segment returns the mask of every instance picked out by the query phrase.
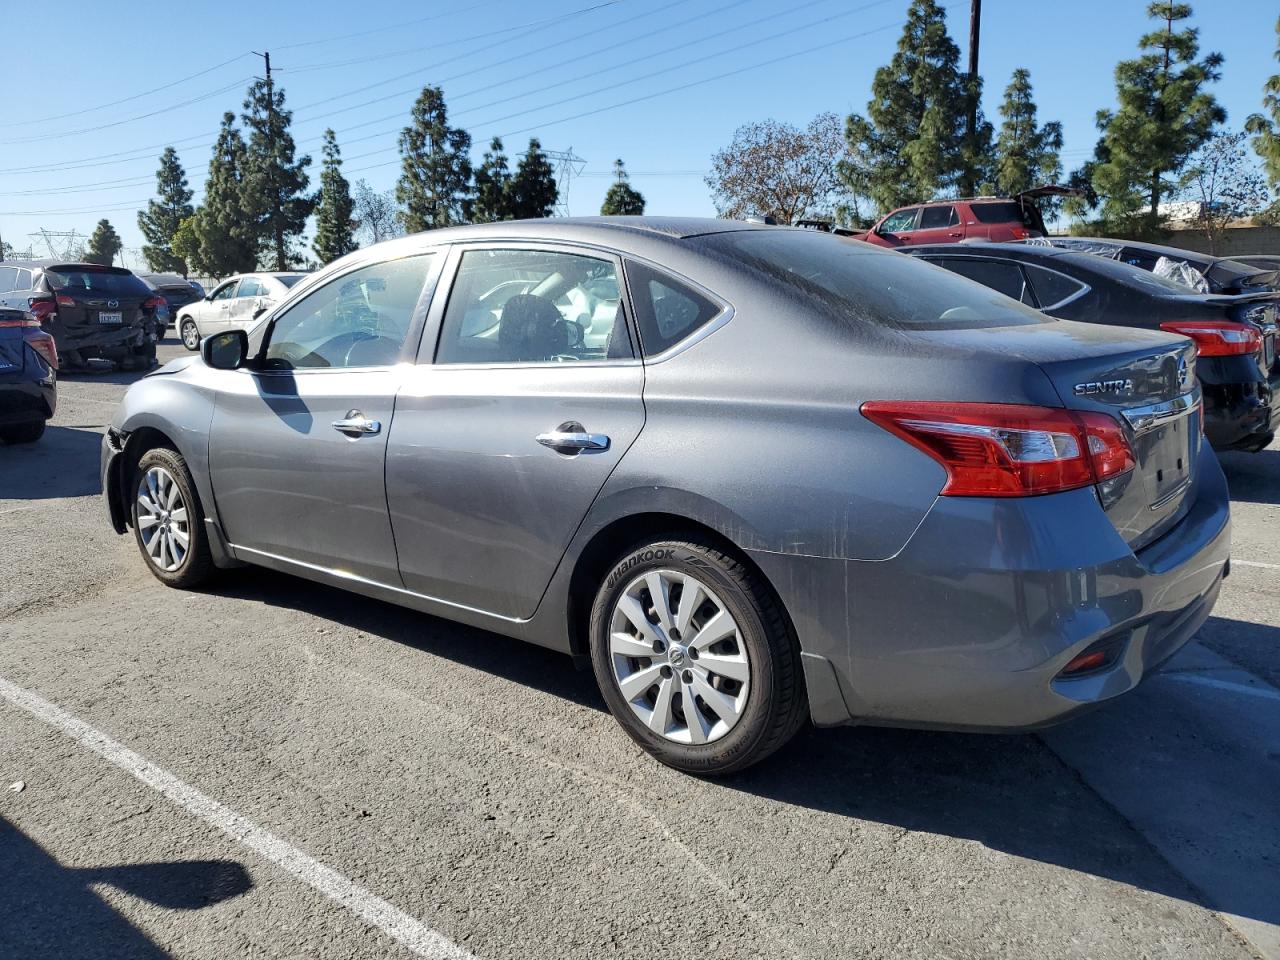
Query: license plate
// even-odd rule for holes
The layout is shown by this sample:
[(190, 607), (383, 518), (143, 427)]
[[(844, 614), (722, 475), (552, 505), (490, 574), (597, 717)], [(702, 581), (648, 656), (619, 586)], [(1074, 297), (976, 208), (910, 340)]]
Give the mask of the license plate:
[(98, 315), (98, 322), (102, 324), (118, 324), (122, 323), (122, 312), (100, 312)]

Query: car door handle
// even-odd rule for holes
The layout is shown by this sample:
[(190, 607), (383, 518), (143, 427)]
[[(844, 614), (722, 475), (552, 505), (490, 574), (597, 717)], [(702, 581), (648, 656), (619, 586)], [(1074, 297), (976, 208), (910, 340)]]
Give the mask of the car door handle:
[(380, 421), (366, 418), (358, 411), (349, 411), (346, 418), (338, 420), (332, 422), (333, 429), (345, 434), (368, 435), (377, 434), (382, 430)]
[(542, 445), (559, 450), (607, 450), (611, 440), (607, 435), (590, 433), (583, 431), (568, 431), (559, 429), (537, 435), (535, 439)]
[(955, 238), (962, 238), (965, 234), (958, 232), (948, 233), (948, 237)]

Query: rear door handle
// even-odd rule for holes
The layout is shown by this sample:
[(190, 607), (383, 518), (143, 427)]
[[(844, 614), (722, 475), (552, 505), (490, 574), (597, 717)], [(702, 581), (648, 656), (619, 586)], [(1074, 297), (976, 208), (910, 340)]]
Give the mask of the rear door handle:
[(367, 435), (378, 434), (381, 429), (380, 421), (366, 418), (359, 410), (348, 411), (346, 418), (337, 420), (332, 423), (333, 428), (339, 432), (350, 435)]
[(542, 445), (558, 450), (607, 450), (611, 440), (607, 435), (590, 433), (583, 431), (576, 431), (559, 429), (537, 435), (535, 439)]

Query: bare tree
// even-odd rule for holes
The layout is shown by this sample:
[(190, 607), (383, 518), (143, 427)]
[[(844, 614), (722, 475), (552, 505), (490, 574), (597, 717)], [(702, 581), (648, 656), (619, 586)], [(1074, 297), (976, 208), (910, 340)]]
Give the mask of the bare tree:
[(791, 224), (802, 219), (833, 218), (848, 193), (836, 174), (838, 165), (845, 159), (847, 149), (840, 119), (831, 112), (816, 117), (803, 129), (771, 119), (742, 126), (736, 130), (731, 143), (712, 157), (712, 173), (705, 178), (721, 217), (740, 219), (753, 215), (774, 217), (781, 224)]
[(1244, 148), (1247, 133), (1223, 133), (1215, 136), (1193, 157), (1189, 168), (1181, 178), (1181, 193), (1184, 199), (1198, 203), (1200, 212), (1192, 219), (1208, 238), (1211, 255), (1220, 255), (1229, 222), (1256, 214), (1265, 207), (1269, 199), (1265, 180)]
[(375, 243), (398, 236), (402, 234), (397, 215), (397, 207), (394, 197), (394, 191), (377, 192), (363, 179), (356, 183), (353, 196), (354, 204), (353, 218), (357, 224), (357, 232), (371, 243)]

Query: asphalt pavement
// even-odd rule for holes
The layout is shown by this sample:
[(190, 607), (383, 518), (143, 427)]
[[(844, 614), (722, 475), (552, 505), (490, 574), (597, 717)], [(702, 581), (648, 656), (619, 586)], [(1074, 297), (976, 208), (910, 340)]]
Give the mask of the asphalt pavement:
[[(1214, 615), (1195, 642), (1135, 692), (1103, 709), (1038, 736), (986, 736), (860, 728), (805, 732), (768, 762), (730, 780), (702, 781), (667, 770), (640, 753), (605, 711), (591, 674), (542, 649), (266, 571), (234, 570), (202, 592), (173, 592), (149, 576), (131, 540), (108, 529), (97, 475), (99, 436), (132, 375), (84, 376), (61, 381), (58, 415), (38, 445), (0, 448), (0, 953), (13, 958), (231, 957), (722, 958), (1280, 958), (1280, 447), (1222, 458), (1233, 493), (1235, 560)], [(185, 353), (177, 342), (165, 342), (162, 360)]]

